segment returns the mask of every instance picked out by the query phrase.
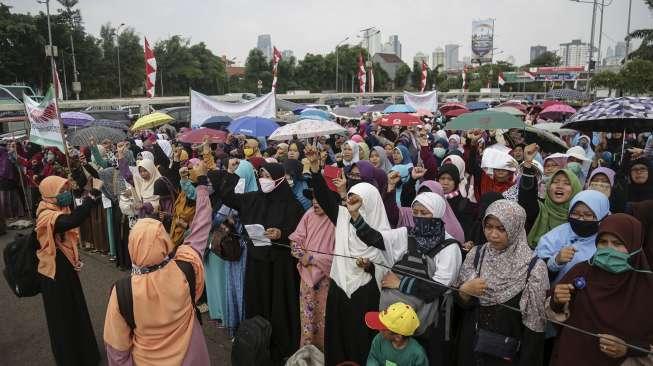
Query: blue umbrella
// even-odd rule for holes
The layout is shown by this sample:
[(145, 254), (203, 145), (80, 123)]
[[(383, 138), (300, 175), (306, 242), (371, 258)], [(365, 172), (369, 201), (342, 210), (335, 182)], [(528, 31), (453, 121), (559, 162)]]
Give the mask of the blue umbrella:
[(320, 109), (314, 108), (306, 108), (300, 112), (300, 116), (305, 117), (315, 117), (327, 120), (331, 119), (331, 115), (330, 113)]
[(415, 113), (416, 111), (413, 107), (405, 104), (396, 104), (386, 107), (383, 111), (384, 114), (395, 113)]
[(248, 136), (261, 137), (266, 137), (272, 134), (279, 126), (274, 120), (260, 117), (241, 117), (232, 121), (228, 128), (229, 131), (235, 134), (243, 134)]
[(308, 108), (309, 107), (303, 106), (301, 107), (299, 107), (292, 110), (293, 114), (298, 115), (300, 115), (302, 111)]
[(209, 128), (218, 129), (222, 127), (224, 127), (228, 125), (232, 122), (232, 118), (228, 116), (212, 116), (205, 120), (200, 126)]
[(467, 104), (467, 108), (471, 111), (484, 110), (489, 108), (489, 104), (485, 102), (475, 101), (477, 102), (471, 102)]
[(299, 115), (297, 118), (297, 120), (310, 119), (315, 120), (319, 120), (328, 121), (331, 119), (329, 118), (325, 118), (324, 116), (320, 115)]

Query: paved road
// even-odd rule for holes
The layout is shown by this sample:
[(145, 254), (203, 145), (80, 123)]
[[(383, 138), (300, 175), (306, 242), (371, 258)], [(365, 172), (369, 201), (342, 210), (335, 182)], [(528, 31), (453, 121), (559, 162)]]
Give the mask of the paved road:
[[(41, 295), (29, 298), (17, 298), (7, 286), (4, 278), (0, 278), (0, 327), (0, 365), (54, 365), (54, 360), (51, 352)], [(80, 276), (94, 329), (98, 343), (102, 344), (102, 335), (107, 301), (110, 288), (117, 279), (124, 277), (128, 273), (117, 270), (113, 263), (109, 262), (106, 257), (98, 254), (90, 254), (82, 250), (81, 255), (85, 265)], [(230, 365), (229, 358), (231, 343), (223, 329), (218, 329), (213, 322), (206, 321), (207, 314), (203, 314), (203, 326), (211, 359), (212, 365)], [(16, 231), (10, 231), (6, 234), (0, 236), (0, 253), (7, 243), (11, 241)], [(100, 347), (103, 358), (102, 365), (106, 365), (103, 346)]]

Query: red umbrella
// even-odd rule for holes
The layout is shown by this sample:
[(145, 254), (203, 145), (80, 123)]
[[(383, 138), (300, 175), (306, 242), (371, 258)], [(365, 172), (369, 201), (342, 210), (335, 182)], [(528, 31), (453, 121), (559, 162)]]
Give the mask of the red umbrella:
[(553, 105), (559, 104), (563, 104), (562, 102), (555, 100), (546, 100), (541, 104), (541, 108), (544, 109), (545, 109)]
[(511, 101), (500, 104), (498, 107), (503, 107), (503, 106), (515, 108), (524, 113), (526, 113), (527, 109), (527, 106), (518, 102)]
[(444, 113), (445, 117), (448, 118), (452, 118), (457, 117), (463, 114), (471, 112), (469, 110), (465, 109), (453, 109), (455, 110), (450, 110)]
[(205, 137), (208, 137), (208, 142), (213, 143), (221, 143), (226, 141), (227, 132), (213, 129), (209, 128), (200, 128), (187, 132), (183, 133), (177, 137), (177, 141), (185, 143), (194, 143), (196, 144), (203, 143)]
[(467, 108), (465, 104), (456, 102), (450, 102), (442, 105), (439, 109), (441, 113), (445, 113), (448, 111), (453, 110), (457, 110), (462, 109), (467, 110)]
[(423, 124), (419, 117), (411, 114), (405, 113), (391, 113), (391, 114), (384, 116), (380, 118), (376, 121), (379, 125), (388, 127), (397, 126), (414, 126), (418, 125)]

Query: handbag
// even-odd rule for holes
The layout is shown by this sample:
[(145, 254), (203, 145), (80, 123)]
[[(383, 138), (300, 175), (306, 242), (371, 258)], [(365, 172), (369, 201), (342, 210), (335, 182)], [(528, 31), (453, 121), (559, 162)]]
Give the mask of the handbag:
[(474, 344), (474, 352), (503, 359), (510, 362), (517, 356), (520, 348), (520, 341), (515, 338), (506, 336), (480, 328), (478, 328)]
[(229, 261), (236, 261), (240, 260), (241, 254), (241, 248), (234, 221), (232, 217), (230, 216), (215, 229), (211, 237), (210, 249), (214, 254), (223, 259)]

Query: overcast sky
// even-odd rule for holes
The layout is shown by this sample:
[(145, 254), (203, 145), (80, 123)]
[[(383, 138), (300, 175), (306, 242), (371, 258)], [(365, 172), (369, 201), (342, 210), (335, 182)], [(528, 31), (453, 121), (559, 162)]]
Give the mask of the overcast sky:
[[(589, 43), (591, 25), (592, 5), (566, 0), (380, 0), (373, 1), (331, 0), (155, 0), (80, 0), (79, 5), (87, 31), (97, 36), (102, 24), (109, 22), (115, 25), (123, 22), (134, 28), (139, 35), (148, 37), (151, 43), (175, 34), (190, 38), (193, 43), (204, 41), (216, 54), (237, 57), (237, 63), (243, 63), (249, 50), (256, 46), (257, 35), (269, 33), (272, 37), (272, 43), (280, 50), (291, 49), (299, 59), (306, 53), (327, 53), (348, 35), (352, 44), (361, 41), (357, 37), (361, 29), (374, 26), (381, 30), (384, 43), (390, 34), (398, 34), (403, 47), (402, 58), (411, 65), (413, 56), (419, 51), (431, 54), (436, 47), (451, 43), (461, 44), (460, 58), (470, 55), (471, 22), (475, 19), (495, 18), (495, 46), (502, 52), (495, 59), (502, 60), (509, 56), (515, 57), (518, 64), (529, 62), (529, 46), (541, 44), (555, 50), (560, 44), (577, 38)], [(623, 39), (626, 32), (628, 0), (604, 0), (609, 6), (604, 7), (603, 50)], [(653, 27), (653, 15), (641, 0), (632, 0), (632, 29)], [(13, 12), (32, 12), (45, 11), (45, 7), (34, 0), (0, 0), (13, 7)], [(51, 0), (52, 6), (55, 10), (60, 7), (57, 1)], [(597, 15), (597, 45), (599, 16)]]

